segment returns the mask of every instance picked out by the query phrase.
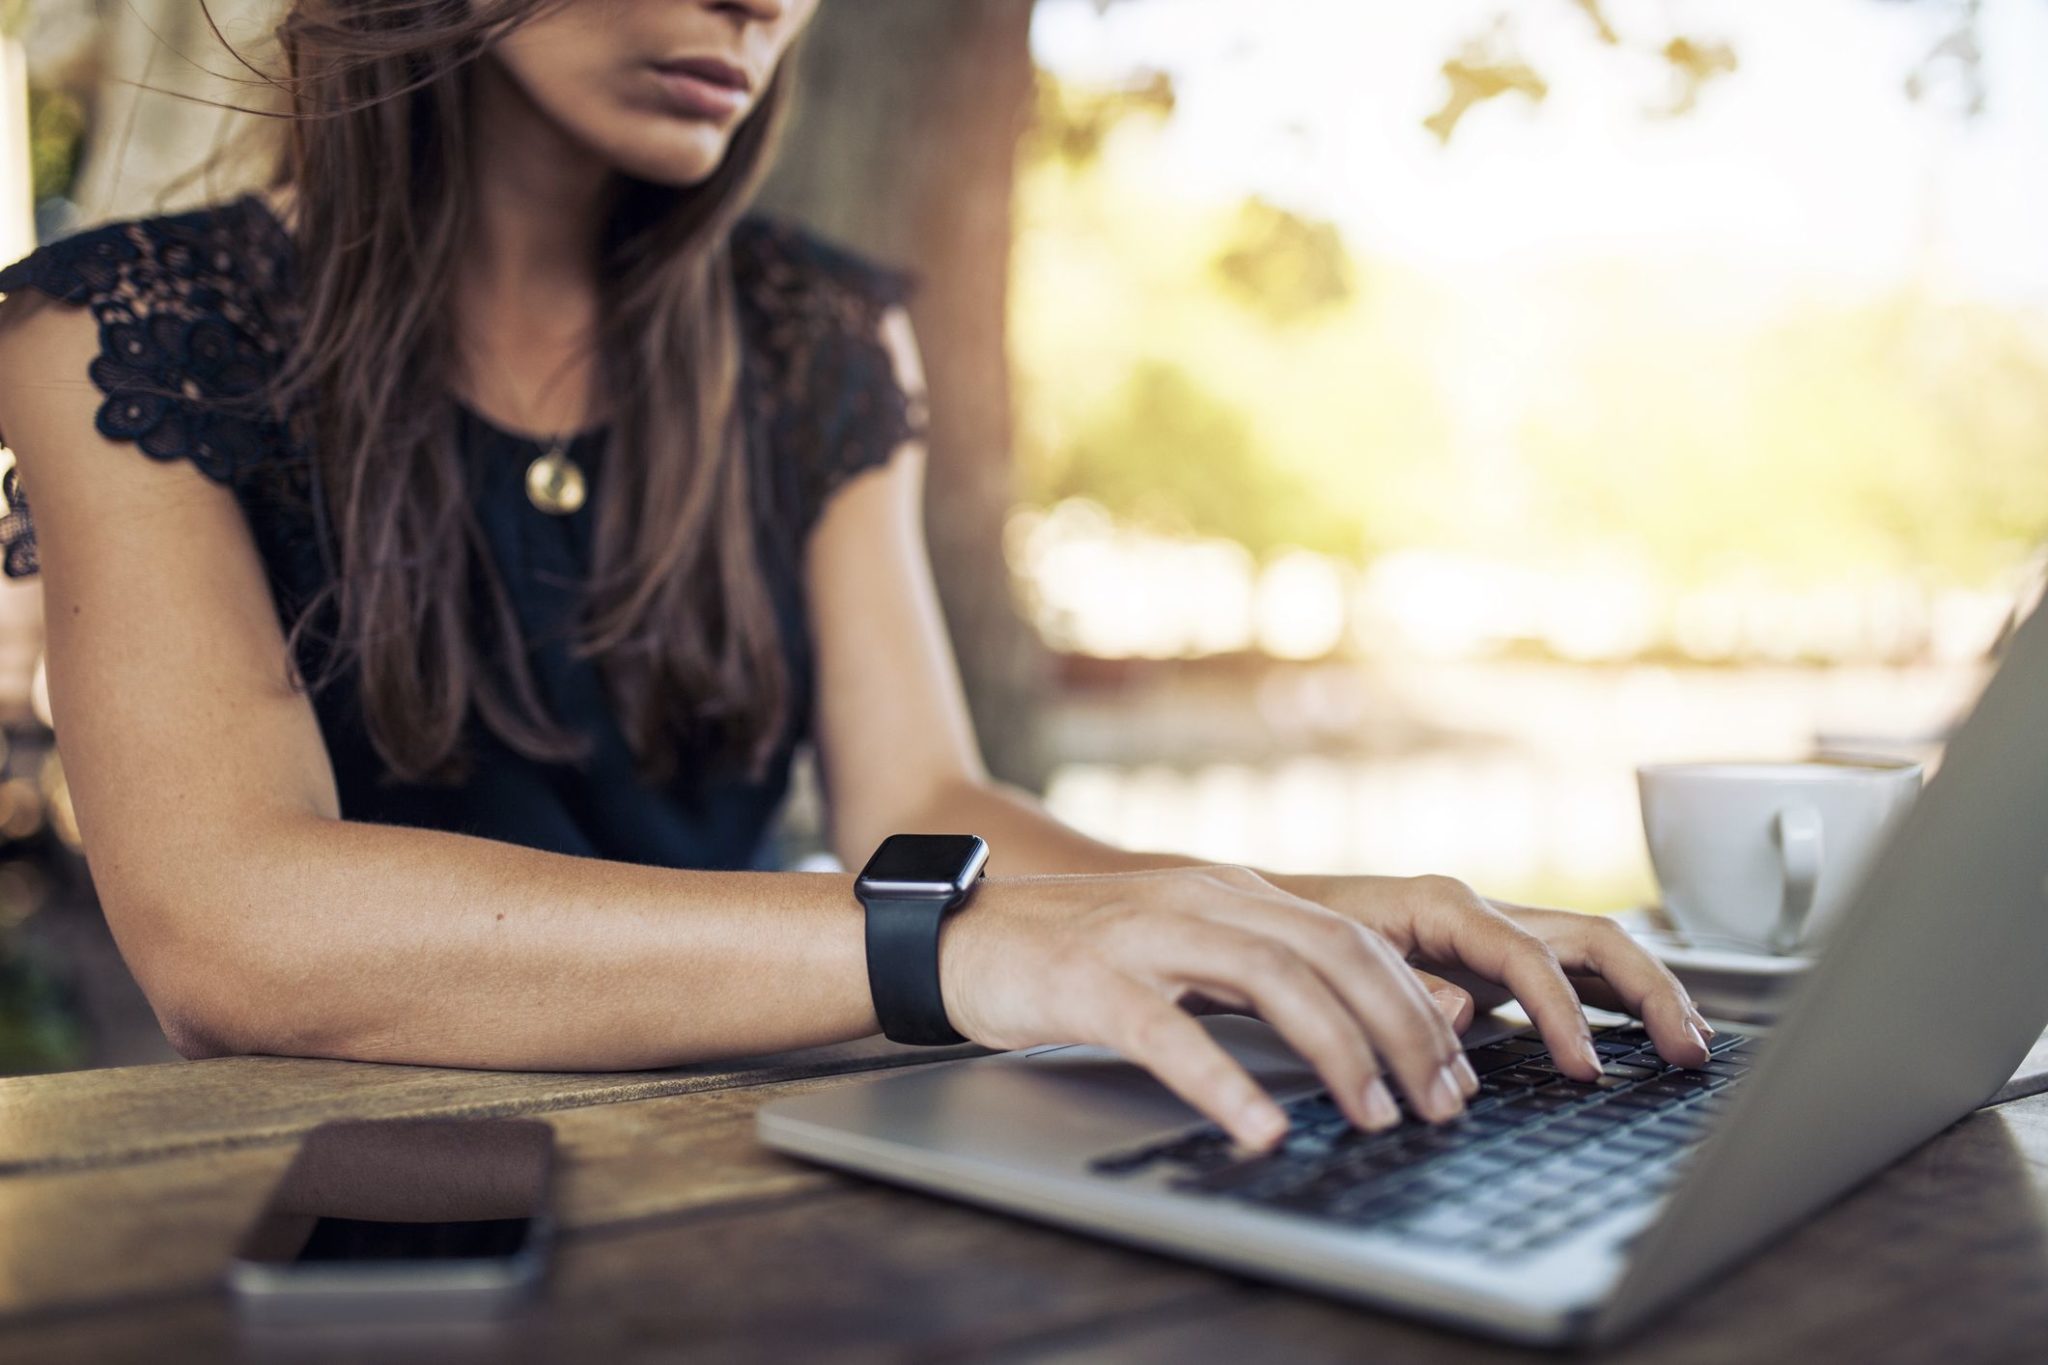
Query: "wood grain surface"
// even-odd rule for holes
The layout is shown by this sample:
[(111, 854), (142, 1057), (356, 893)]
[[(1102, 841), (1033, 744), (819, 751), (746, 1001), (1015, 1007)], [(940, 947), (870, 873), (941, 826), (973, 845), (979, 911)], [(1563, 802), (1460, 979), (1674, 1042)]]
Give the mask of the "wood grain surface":
[[(0, 1082), (0, 1129), (12, 1166), (0, 1179), (0, 1362), (377, 1361), (955, 1360), (1149, 1362), (1463, 1362), (1554, 1359), (801, 1165), (766, 1152), (753, 1141), (753, 1111), (768, 1100), (847, 1080), (846, 1070), (929, 1061), (932, 1054), (874, 1047), (774, 1058), (763, 1066), (606, 1077), (515, 1076), (258, 1059)], [(2048, 1100), (2033, 1097), (1972, 1115), (1628, 1344), (1591, 1358), (1614, 1362), (2036, 1361), (2048, 1354)], [(226, 1257), (309, 1125), (339, 1114), (538, 1113), (555, 1126), (564, 1158), (557, 1204), (564, 1230), (546, 1289), (531, 1308), (496, 1328), (258, 1332), (238, 1327), (219, 1282)], [(84, 1158), (57, 1145), (66, 1130), (90, 1139)]]
[(506, 1116), (720, 1089), (738, 1079), (753, 1083), (982, 1054), (979, 1048), (922, 1049), (903, 1047), (877, 1037), (827, 1048), (649, 1072), (536, 1074), (273, 1057), (244, 1057), (0, 1079), (0, 1175), (65, 1167), (92, 1167), (201, 1149), (289, 1139), (332, 1117)]

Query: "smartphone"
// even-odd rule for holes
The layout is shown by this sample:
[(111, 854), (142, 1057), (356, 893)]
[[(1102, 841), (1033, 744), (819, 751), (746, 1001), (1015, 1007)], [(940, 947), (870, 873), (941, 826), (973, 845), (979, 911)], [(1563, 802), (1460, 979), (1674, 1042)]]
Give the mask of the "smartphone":
[(243, 1317), (261, 1321), (354, 1320), (410, 1321), (488, 1317), (515, 1306), (541, 1279), (553, 1230), (549, 1212), (554, 1156), (553, 1129), (537, 1120), (421, 1119), (329, 1122), (312, 1129), (232, 1260), (227, 1279)]

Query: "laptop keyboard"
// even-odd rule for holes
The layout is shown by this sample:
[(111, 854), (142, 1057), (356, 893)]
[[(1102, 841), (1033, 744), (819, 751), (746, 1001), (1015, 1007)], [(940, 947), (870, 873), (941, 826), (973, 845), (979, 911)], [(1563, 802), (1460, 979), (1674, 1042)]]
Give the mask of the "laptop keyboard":
[(1403, 1122), (1383, 1134), (1355, 1128), (1325, 1091), (1289, 1103), (1292, 1130), (1273, 1152), (1248, 1157), (1215, 1125), (1092, 1162), (1099, 1174), (1123, 1175), (1162, 1166), (1174, 1172), (1172, 1188), (1353, 1226), (1393, 1232), (1411, 1240), (1506, 1258), (1536, 1251), (1617, 1210), (1663, 1196), (1749, 1067), (1749, 1038), (1728, 1035), (1713, 1040), (1711, 1062), (1703, 1071), (1674, 1068), (1657, 1056), (1643, 1028), (1634, 1024), (1594, 1030), (1594, 1046), (1606, 1065), (1597, 1083), (1580, 1083), (1559, 1073), (1533, 1029), (1466, 1054), (1481, 1080), (1463, 1118), (1433, 1126), (1415, 1117), (1403, 1100)]

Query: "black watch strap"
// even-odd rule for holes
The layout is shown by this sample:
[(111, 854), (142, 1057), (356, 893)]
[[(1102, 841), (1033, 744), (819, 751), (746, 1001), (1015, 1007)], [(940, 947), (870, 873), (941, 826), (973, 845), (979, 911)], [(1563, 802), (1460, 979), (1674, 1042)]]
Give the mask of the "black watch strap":
[(865, 898), (867, 968), (873, 1004), (884, 1034), (894, 1042), (918, 1045), (947, 1045), (968, 1041), (952, 1027), (944, 1008), (938, 968), (938, 940), (943, 919), (960, 901), (931, 898), (890, 898), (873, 895)]

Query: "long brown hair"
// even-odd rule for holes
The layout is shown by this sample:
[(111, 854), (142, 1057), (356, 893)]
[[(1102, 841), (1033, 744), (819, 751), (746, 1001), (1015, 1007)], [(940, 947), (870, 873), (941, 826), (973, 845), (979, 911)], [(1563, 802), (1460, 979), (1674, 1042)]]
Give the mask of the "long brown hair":
[[(508, 589), (495, 572), (464, 481), (452, 387), (460, 360), (452, 293), (458, 257), (472, 239), (471, 80), (476, 61), (502, 35), (559, 0), (297, 0), (278, 29), (292, 109), (279, 180), (293, 187), (301, 327), (281, 381), (282, 398), (313, 448), (339, 557), (332, 583), (292, 628), (292, 655), (317, 612), (331, 608), (327, 665), (315, 687), (354, 662), (367, 732), (384, 763), (400, 780), (457, 781), (469, 770), (462, 730), (471, 711), (514, 751), (548, 762), (575, 761), (588, 742), (558, 724), (537, 690)], [(782, 737), (790, 685), (761, 564), (738, 400), (740, 345), (727, 239), (765, 171), (787, 102), (786, 59), (707, 181), (682, 189), (625, 181), (601, 241), (597, 369), (608, 419), (604, 472), (594, 488), (593, 559), (572, 650), (596, 661), (643, 777), (665, 781), (686, 743), (759, 773)]]

